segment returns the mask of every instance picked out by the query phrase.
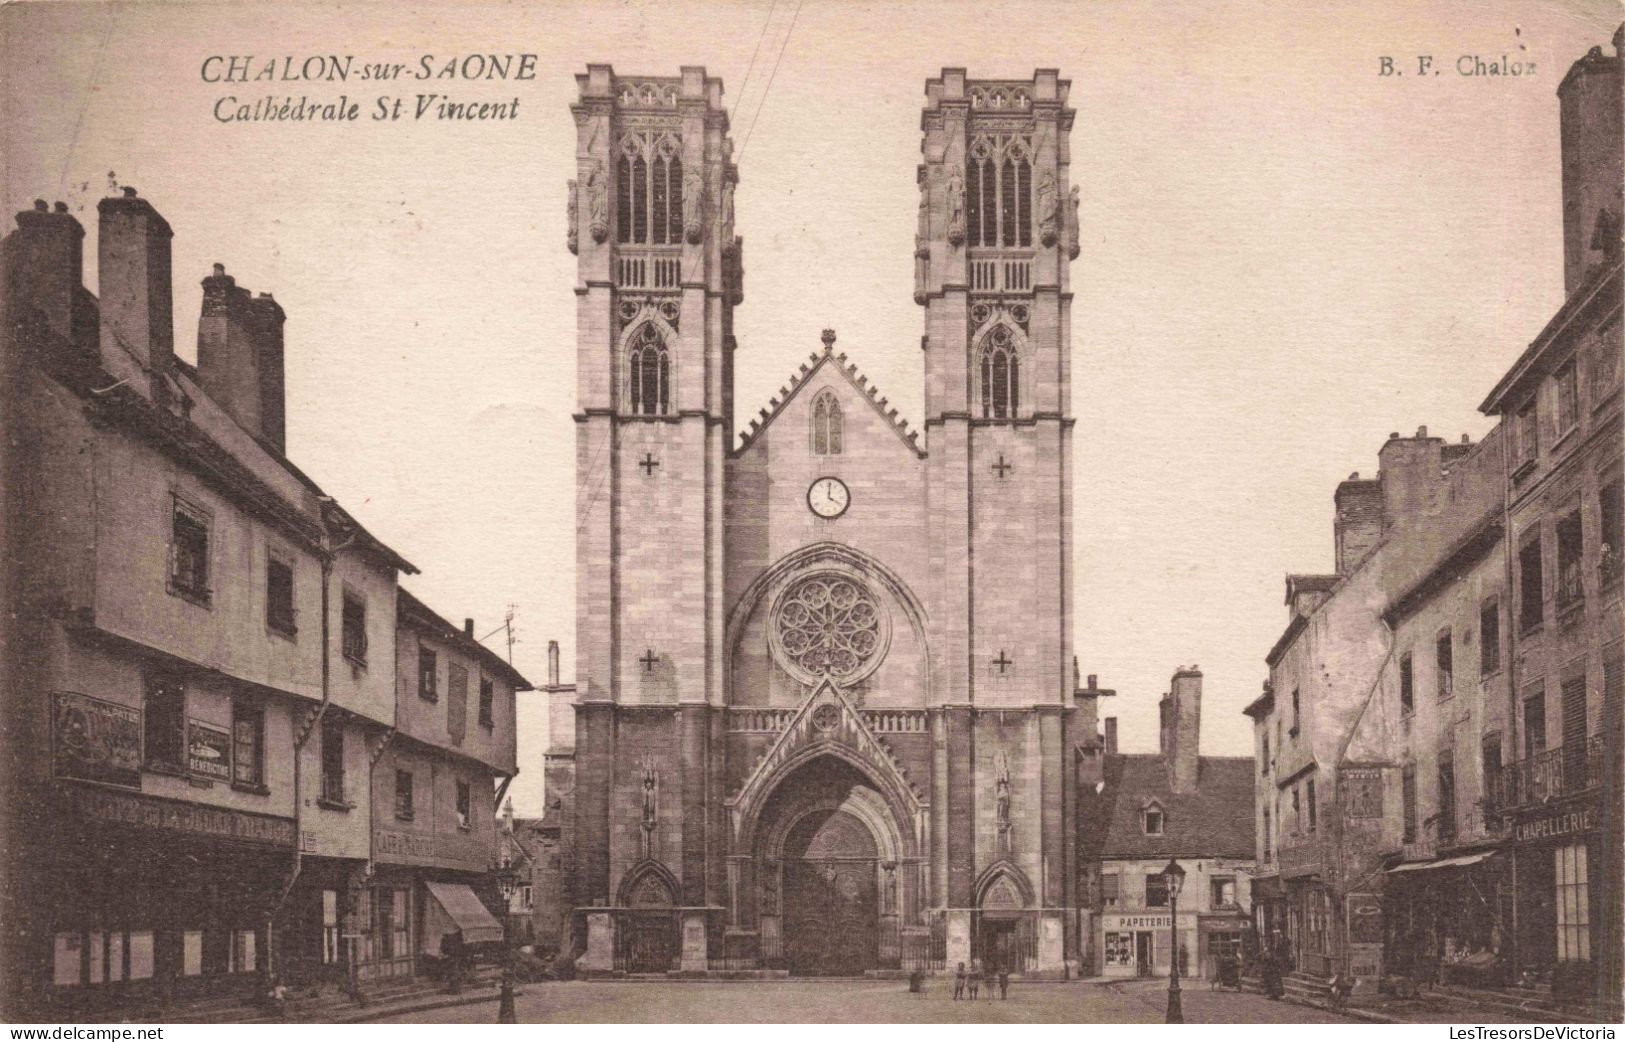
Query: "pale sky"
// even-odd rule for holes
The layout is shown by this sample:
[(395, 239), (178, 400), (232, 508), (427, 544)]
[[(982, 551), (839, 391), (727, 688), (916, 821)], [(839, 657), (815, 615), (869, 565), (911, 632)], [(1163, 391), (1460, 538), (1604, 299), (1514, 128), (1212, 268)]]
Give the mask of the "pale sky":
[[(600, 61), (625, 74), (671, 75), (688, 63), (723, 78), (742, 180), (735, 203), (746, 256), (745, 302), (737, 311), (737, 411), (748, 419), (817, 344), (825, 325), (910, 422), (920, 421), (922, 311), (911, 302), (920, 108), (925, 78), (960, 64), (974, 77), (1022, 77), (1051, 66), (1073, 82), (1072, 175), (1082, 194), (1083, 253), (1073, 266), (1077, 647), (1082, 670), (1120, 693), (1102, 712), (1118, 716), (1124, 751), (1156, 749), (1156, 702), (1176, 666), (1199, 663), (1205, 674), (1204, 752), (1249, 754), (1250, 724), (1240, 713), (1267, 674), (1262, 659), (1284, 625), (1283, 574), (1331, 570), (1332, 488), (1353, 470), (1371, 474), (1388, 431), (1483, 434), (1477, 403), (1562, 301), (1557, 86), (1572, 60), (1609, 39), (1621, 16), (1618, 3), (847, 3), (781, 0), (719, 4), (545, 3), (501, 5), (26, 5), (1, 9), (0, 180), (8, 216), (38, 197), (67, 200), (94, 239), (94, 206), (113, 176), (149, 198), (175, 228), (177, 351), (193, 359), (201, 279), (216, 260), (252, 291), (272, 291), (287, 312), (288, 456), (424, 572), (406, 585), (448, 619), (474, 615), (482, 635), (517, 605), (516, 666), (543, 683), (548, 638), (562, 641), (567, 681), (573, 664), (575, 260), (564, 248), (565, 182), (574, 172), (573, 75)], [(535, 53), (536, 79), (521, 83), (210, 84), (199, 77), (209, 55), (347, 55), (380, 62), (480, 53)], [(290, 93), (327, 99), (348, 93), (364, 110), (355, 124), (216, 123), (218, 97)], [(497, 124), (369, 121), (375, 96), (425, 92), (478, 101), (519, 100), (518, 119)], [(546, 709), (539, 694), (522, 703), (517, 810), (539, 812)], [(1461, 77), (1460, 55), (1535, 63), (1532, 76)], [(1433, 54), (1438, 76), (1416, 77), (1416, 55)], [(1403, 76), (1379, 77), (1381, 56), (1393, 56)]]

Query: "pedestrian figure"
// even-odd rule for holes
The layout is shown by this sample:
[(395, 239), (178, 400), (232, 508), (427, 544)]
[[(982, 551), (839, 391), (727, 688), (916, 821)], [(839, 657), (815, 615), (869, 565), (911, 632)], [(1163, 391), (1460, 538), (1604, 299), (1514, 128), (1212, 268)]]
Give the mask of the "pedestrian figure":
[(273, 976), (266, 997), (268, 1010), (276, 1019), (281, 1020), (286, 1019), (287, 1005), (287, 989), (278, 976)]
[(968, 980), (969, 990), (969, 999), (974, 1002), (979, 996), (980, 985), (983, 974), (983, 967), (980, 959), (973, 959)]
[(1009, 985), (1009, 973), (1007, 967), (1001, 964), (998, 970), (998, 978), (999, 996), (1001, 1000), (1007, 999), (1007, 993)]
[(964, 962), (959, 962), (956, 970), (953, 999), (957, 1001), (964, 997), (966, 986), (966, 968)]

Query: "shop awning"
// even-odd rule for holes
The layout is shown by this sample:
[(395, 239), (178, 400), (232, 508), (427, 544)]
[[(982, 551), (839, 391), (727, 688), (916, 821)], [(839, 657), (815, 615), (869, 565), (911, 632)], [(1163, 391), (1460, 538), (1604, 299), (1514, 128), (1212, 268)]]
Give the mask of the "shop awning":
[(460, 929), (465, 944), (501, 942), (503, 938), (503, 927), (467, 885), (463, 884), (426, 881), (424, 885), (432, 898), (428, 912), (424, 939), (427, 947), (436, 948), (441, 935)]
[(1388, 869), (1389, 874), (1405, 872), (1469, 866), (1486, 860), (1494, 855), (1494, 851), (1490, 851), (1427, 862), (1412, 862), (1399, 865)]

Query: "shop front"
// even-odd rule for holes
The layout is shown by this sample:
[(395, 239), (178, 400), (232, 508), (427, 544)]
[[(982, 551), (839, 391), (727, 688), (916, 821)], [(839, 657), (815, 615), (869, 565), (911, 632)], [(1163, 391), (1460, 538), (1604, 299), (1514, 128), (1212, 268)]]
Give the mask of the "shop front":
[(1424, 981), (1482, 987), (1505, 983), (1510, 969), (1510, 927), (1510, 859), (1497, 850), (1484, 850), (1447, 857), (1400, 863), (1386, 871), (1384, 922), (1384, 964), (1387, 970)]
[(1593, 924), (1604, 922), (1604, 915), (1620, 913), (1600, 908), (1599, 872), (1607, 856), (1619, 857), (1617, 851), (1605, 852), (1601, 845), (1601, 814), (1595, 798), (1542, 808), (1532, 808), (1518, 815), (1513, 824), (1511, 886), (1516, 902), (1514, 959), (1510, 976), (1517, 984), (1550, 986), (1555, 995), (1575, 1001), (1589, 1001), (1595, 986), (1596, 962), (1593, 955)]
[[(1169, 973), (1172, 918), (1169, 912), (1148, 911), (1125, 913), (1106, 913), (1101, 916), (1097, 943), (1102, 954), (1102, 976), (1123, 978), (1165, 976)], [(1180, 912), (1178, 926), (1181, 974), (1189, 974), (1199, 951), (1198, 913)]]
[(202, 996), (254, 992), (263, 973), (270, 914), (291, 872), (295, 830), (292, 820), (105, 788), (62, 785), (51, 796), (55, 817), (29, 892), (51, 919), (38, 947), (36, 983), (45, 1008), (65, 1013), (166, 1003)]
[(1253, 878), (1251, 889), (1253, 942), (1257, 950), (1261, 951), (1275, 943), (1278, 938), (1284, 938), (1286, 931), (1286, 914), (1285, 889), (1278, 874)]
[(1328, 977), (1338, 972), (1334, 953), (1336, 909), (1329, 888), (1316, 875), (1286, 880), (1285, 888), (1285, 940), (1293, 968), (1323, 977)]
[(1220, 967), (1226, 959), (1234, 960), (1234, 965), (1239, 968), (1251, 957), (1251, 925), (1250, 920), (1239, 913), (1203, 914), (1198, 916), (1198, 930), (1200, 961), (1198, 971), (1201, 978), (1218, 979)]
[(440, 973), (451, 957), (493, 956), (504, 944), (503, 924), (491, 911), (503, 909), (485, 853), (463, 836), (376, 826), (373, 831), (375, 869), (356, 908), (358, 977), (361, 982)]

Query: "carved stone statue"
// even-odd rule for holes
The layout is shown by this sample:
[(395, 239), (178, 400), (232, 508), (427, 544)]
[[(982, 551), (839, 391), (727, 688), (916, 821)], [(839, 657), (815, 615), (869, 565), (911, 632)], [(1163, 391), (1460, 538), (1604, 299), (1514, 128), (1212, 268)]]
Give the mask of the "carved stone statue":
[(1057, 188), (1054, 174), (1047, 170), (1039, 173), (1036, 190), (1036, 199), (1041, 243), (1046, 247), (1053, 247), (1057, 241), (1058, 233), (1058, 207)]
[(700, 170), (691, 165), (684, 168), (683, 193), (683, 203), (685, 234), (686, 241), (690, 244), (698, 244), (703, 241), (704, 185)]
[(571, 179), (568, 183), (567, 206), (567, 246), (570, 252), (575, 255), (578, 251), (579, 193), (578, 181)]
[(602, 243), (606, 240), (608, 232), (607, 215), (607, 178), (603, 161), (594, 159), (586, 183), (588, 197), (589, 231), (595, 243)]
[(1011, 826), (1010, 809), (1011, 798), (1008, 754), (1001, 750), (997, 757), (996, 800), (997, 824), (1001, 833), (1007, 833)]
[(641, 826), (645, 832), (650, 832), (656, 827), (658, 814), (657, 797), (658, 777), (652, 759), (644, 761), (642, 779), (642, 815)]
[(917, 224), (915, 257), (923, 259), (929, 257), (930, 221), (930, 192), (928, 179), (922, 175), (919, 186), (920, 195)]
[(731, 179), (725, 179), (722, 187), (719, 222), (722, 236), (725, 240), (731, 238), (731, 231), (734, 220), (734, 197), (735, 185)]
[(948, 232), (947, 238), (953, 246), (960, 246), (965, 240), (965, 200), (963, 175), (957, 167), (951, 170), (947, 187), (947, 203), (949, 215)]
[(777, 915), (779, 911), (779, 863), (774, 861), (768, 861), (763, 864), (761, 883), (761, 915)]
[(897, 893), (896, 862), (887, 862), (883, 865), (885, 876), (883, 914), (896, 914), (898, 910)]
[(1079, 187), (1075, 185), (1070, 188), (1069, 195), (1069, 205), (1067, 223), (1068, 259), (1075, 259), (1080, 255), (1081, 247), (1079, 215), (1080, 193)]

